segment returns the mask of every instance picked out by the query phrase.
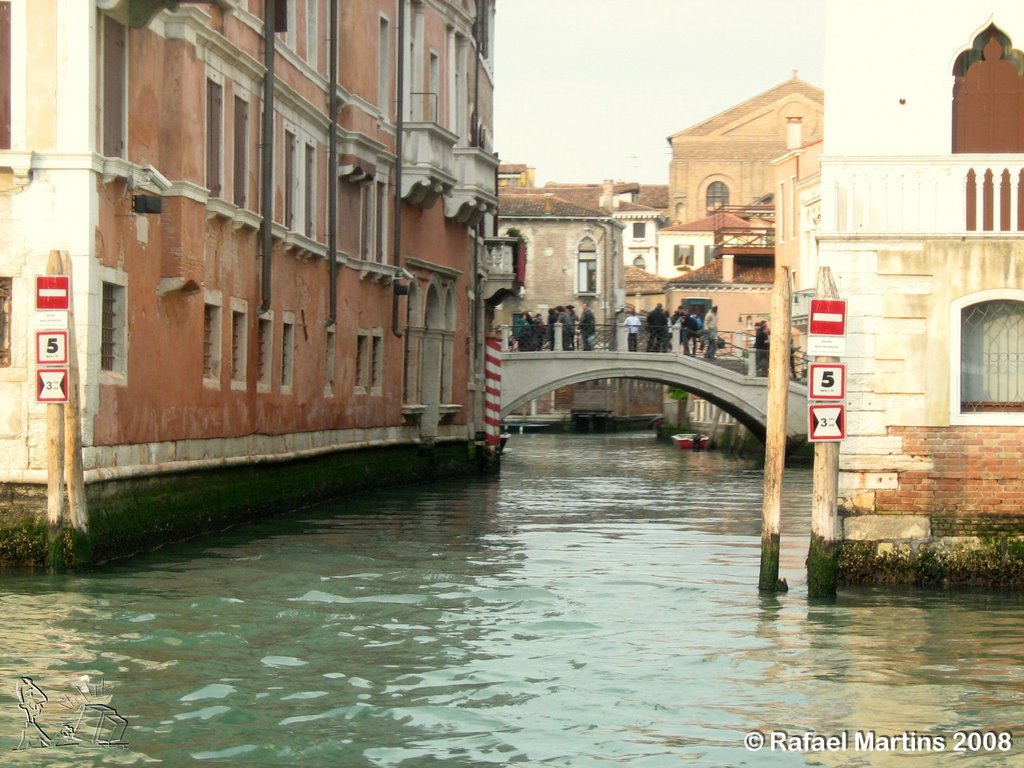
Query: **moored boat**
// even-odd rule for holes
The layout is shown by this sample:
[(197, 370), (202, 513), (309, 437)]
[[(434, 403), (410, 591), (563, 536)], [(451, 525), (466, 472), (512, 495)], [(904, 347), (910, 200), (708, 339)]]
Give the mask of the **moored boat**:
[(696, 450), (708, 448), (710, 439), (709, 436), (698, 433), (680, 433), (672, 436), (672, 439), (677, 448), (684, 450)]

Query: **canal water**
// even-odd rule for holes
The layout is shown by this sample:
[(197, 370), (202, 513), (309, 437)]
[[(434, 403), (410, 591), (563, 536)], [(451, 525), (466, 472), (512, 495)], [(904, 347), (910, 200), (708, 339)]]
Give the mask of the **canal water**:
[(89, 575), (4, 575), (0, 627), (0, 765), (107, 765), (368, 766), (571, 766), (576, 768), (773, 765), (1011, 766), (1024, 764), (1024, 600), (1008, 594), (844, 588), (835, 600), (808, 600), (804, 570), (810, 499), (810, 469), (789, 469), (785, 478), (782, 571), (791, 591), (778, 596), (758, 595), (761, 474), (760, 466), (714, 452), (682, 452), (644, 432), (606, 435), (521, 435), (512, 437), (500, 476), (346, 498), (166, 549)]

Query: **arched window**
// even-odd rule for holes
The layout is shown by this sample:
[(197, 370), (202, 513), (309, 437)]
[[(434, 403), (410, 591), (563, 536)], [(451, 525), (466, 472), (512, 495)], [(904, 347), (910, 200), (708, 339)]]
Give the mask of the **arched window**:
[(585, 239), (578, 247), (578, 278), (577, 293), (582, 294), (596, 294), (598, 273), (597, 252), (596, 245), (593, 240)]
[(729, 190), (726, 184), (720, 181), (715, 181), (708, 186), (706, 196), (706, 206), (707, 210), (714, 210), (729, 204)]
[(971, 48), (962, 52), (954, 63), (952, 153), (1024, 153), (1024, 54), (1013, 48), (1010, 38), (993, 24), (976, 37)]
[[(959, 364), (954, 385), (955, 401), (953, 405), (954, 415), (978, 415), (1000, 413), (1024, 414), (1024, 300), (1003, 296), (1008, 292), (990, 291), (967, 299), (954, 308), (954, 332), (959, 338)], [(957, 418), (957, 422), (977, 420)]]

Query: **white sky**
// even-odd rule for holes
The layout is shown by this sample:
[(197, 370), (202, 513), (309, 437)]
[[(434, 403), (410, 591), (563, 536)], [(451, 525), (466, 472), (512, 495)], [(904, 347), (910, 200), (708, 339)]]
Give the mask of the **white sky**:
[(596, 183), (606, 179), (667, 184), (670, 155), (667, 137), (788, 80), (795, 68), (804, 81), (823, 88), (823, 41), (825, 0), (497, 0), (495, 28), (495, 147), (503, 163), (521, 163), (536, 167), (536, 182)]

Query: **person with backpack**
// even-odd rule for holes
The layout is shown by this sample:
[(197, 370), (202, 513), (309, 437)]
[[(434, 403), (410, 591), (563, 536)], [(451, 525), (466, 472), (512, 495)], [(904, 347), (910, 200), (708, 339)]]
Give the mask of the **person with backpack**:
[(703, 325), (701, 318), (696, 312), (693, 307), (690, 307), (683, 322), (683, 327), (685, 336), (683, 341), (684, 353), (689, 356), (695, 356), (699, 339)]

